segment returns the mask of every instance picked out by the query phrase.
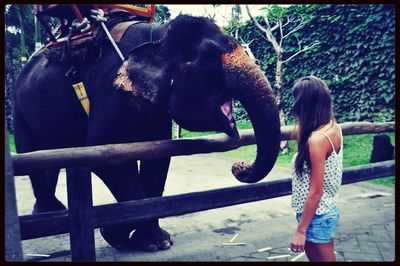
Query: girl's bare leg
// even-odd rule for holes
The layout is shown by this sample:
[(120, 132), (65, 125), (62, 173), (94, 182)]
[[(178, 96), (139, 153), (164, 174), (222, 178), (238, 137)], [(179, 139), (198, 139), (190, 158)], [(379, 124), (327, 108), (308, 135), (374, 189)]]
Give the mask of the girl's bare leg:
[(336, 258), (334, 252), (334, 243), (333, 238), (330, 243), (324, 244), (319, 244), (313, 243), (306, 241), (305, 247), (305, 251), (309, 261), (323, 261), (321, 262), (328, 261), (336, 261)]

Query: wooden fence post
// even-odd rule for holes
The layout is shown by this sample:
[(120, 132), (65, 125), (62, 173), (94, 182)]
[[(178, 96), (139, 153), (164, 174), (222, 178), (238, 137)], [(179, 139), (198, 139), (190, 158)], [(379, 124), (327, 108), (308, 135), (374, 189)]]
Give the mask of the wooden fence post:
[(20, 233), (20, 228), (17, 208), (16, 199), (15, 186), (11, 156), (9, 149), (8, 133), (5, 129), (6, 140), (5, 138), (6, 145), (5, 156), (5, 165), (6, 169), (5, 174), (6, 174), (5, 181), (5, 243), (5, 261), (23, 261), (23, 256)]
[(71, 257), (71, 261), (96, 261), (94, 235), (94, 227), (93, 210), (92, 197), (91, 174), (89, 168), (79, 167), (67, 168), (67, 185), (68, 203), (70, 227), (70, 235)]

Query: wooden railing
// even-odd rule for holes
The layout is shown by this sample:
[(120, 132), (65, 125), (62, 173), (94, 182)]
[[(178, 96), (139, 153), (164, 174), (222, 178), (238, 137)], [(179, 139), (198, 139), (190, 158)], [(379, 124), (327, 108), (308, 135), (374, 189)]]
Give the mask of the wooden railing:
[[(97, 206), (92, 206), (91, 176), (90, 167), (98, 165), (115, 164), (138, 159), (154, 159), (163, 157), (215, 152), (220, 152), (235, 149), (241, 146), (255, 144), (254, 132), (250, 130), (242, 130), (240, 140), (235, 141), (223, 134), (218, 134), (210, 136), (175, 140), (169, 140), (123, 144), (104, 145), (100, 146), (39, 151), (21, 154), (15, 154), (10, 157), (6, 156), (6, 169), (13, 168), (15, 175), (27, 174), (36, 170), (48, 168), (67, 168), (67, 176), (68, 210), (30, 215), (19, 216), (19, 230), (14, 228), (14, 233), (6, 231), (6, 235), (15, 236), (15, 230), (20, 231), (17, 241), (65, 233), (70, 233), (71, 252), (72, 260), (95, 260), (94, 229), (103, 226), (179, 215), (261, 200), (288, 195), (291, 193), (291, 179), (285, 179), (248, 185), (242, 185), (220, 189), (170, 196), (137, 200)], [(348, 184), (381, 177), (389, 176), (394, 174), (395, 160), (371, 164), (344, 169), (342, 184)], [(394, 122), (386, 123), (375, 123), (360, 122), (340, 124), (344, 135), (365, 134), (388, 132), (394, 132)], [(293, 139), (293, 127), (282, 127), (282, 140)], [(9, 191), (15, 194), (13, 186)]]
[[(96, 166), (108, 164), (112, 165), (134, 160), (145, 159), (157, 159), (172, 156), (199, 154), (205, 153), (220, 152), (236, 149), (242, 146), (250, 145), (256, 143), (256, 141), (253, 130), (240, 130), (241, 138), (236, 141), (225, 134), (218, 134), (201, 137), (197, 137), (173, 140), (165, 140), (133, 143), (127, 144), (115, 144), (76, 148), (70, 148), (38, 151), (21, 154), (16, 154), (12, 156), (15, 175), (23, 175), (35, 170), (44, 169), (51, 167), (60, 168), (82, 166)], [(366, 134), (388, 132), (394, 132), (394, 122), (382, 123), (356, 122), (340, 124), (344, 135)], [(293, 126), (281, 127), (281, 140), (287, 140), (294, 139), (293, 130)]]

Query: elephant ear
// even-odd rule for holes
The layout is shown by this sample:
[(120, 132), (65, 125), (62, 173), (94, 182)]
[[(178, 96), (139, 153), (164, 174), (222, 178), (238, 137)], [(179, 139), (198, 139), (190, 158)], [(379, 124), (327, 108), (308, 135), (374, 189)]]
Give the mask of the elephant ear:
[(160, 46), (160, 42), (147, 42), (133, 49), (130, 53), (128, 59), (126, 59), (118, 70), (116, 79), (114, 81), (114, 86), (125, 91), (130, 92), (135, 96), (139, 97), (155, 105), (166, 104), (168, 103), (168, 93), (170, 80), (168, 80), (166, 63), (158, 54)]

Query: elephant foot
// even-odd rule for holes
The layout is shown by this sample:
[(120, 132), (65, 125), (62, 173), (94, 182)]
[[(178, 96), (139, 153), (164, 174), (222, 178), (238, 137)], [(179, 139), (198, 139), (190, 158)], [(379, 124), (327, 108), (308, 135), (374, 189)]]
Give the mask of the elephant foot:
[(100, 227), (100, 232), (104, 240), (113, 247), (117, 249), (130, 249), (129, 236), (132, 229), (121, 227), (102, 227), (101, 229)]
[(173, 243), (169, 233), (158, 226), (151, 228), (137, 229), (129, 240), (129, 244), (131, 249), (144, 251), (155, 252), (161, 250), (166, 250), (170, 248)]
[(66, 209), (65, 205), (55, 198), (52, 200), (38, 202), (37, 200), (35, 204), (34, 203), (32, 214), (55, 211), (66, 210)]
[(113, 247), (117, 249), (124, 250), (136, 250), (154, 252), (161, 250), (166, 250), (170, 248), (173, 243), (169, 233), (157, 226), (149, 228), (143, 228), (135, 230), (131, 237), (130, 236), (131, 231), (132, 231), (131, 227), (117, 226), (107, 227), (100, 228), (100, 232), (105, 241)]

